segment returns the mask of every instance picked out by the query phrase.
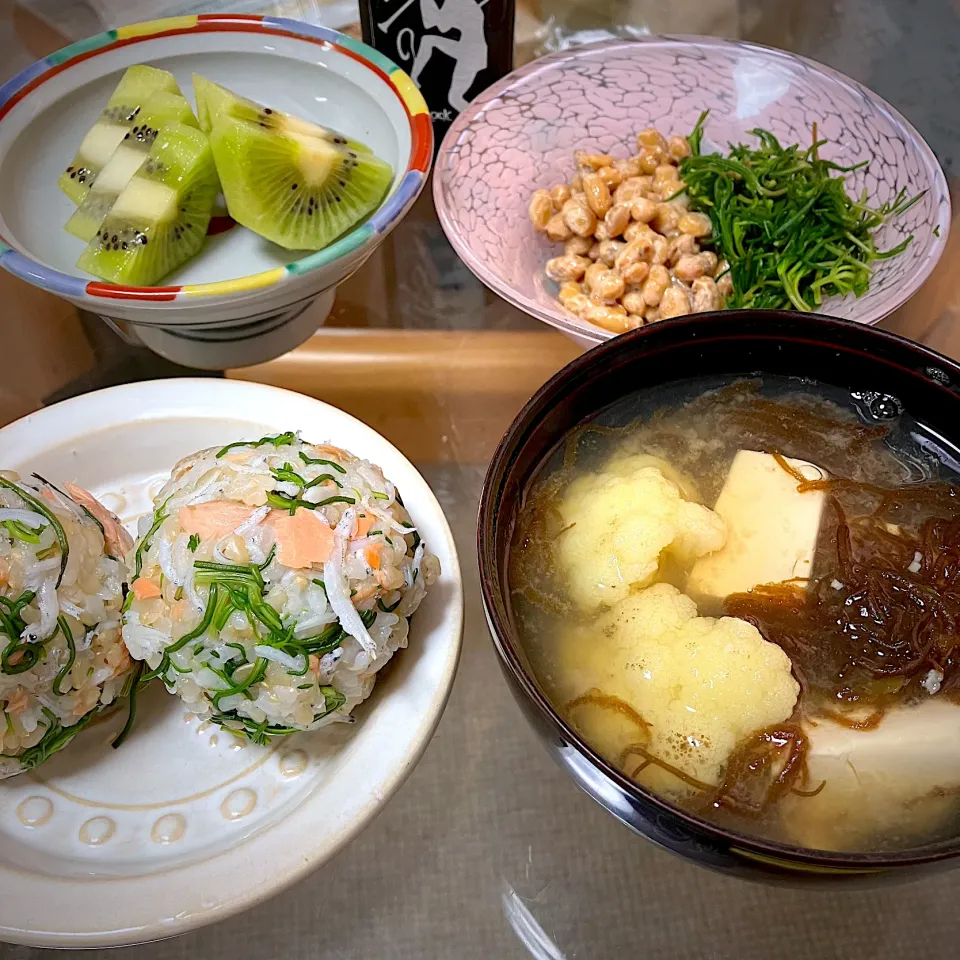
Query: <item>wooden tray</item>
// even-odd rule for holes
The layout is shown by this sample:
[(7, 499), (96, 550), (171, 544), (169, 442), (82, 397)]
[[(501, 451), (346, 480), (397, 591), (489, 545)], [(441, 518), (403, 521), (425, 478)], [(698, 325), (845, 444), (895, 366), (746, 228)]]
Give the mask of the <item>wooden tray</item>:
[(301, 347), (277, 359), (260, 365), (226, 372), (228, 377), (262, 382), (301, 392), (328, 402), (367, 422), (415, 461), (485, 463), (516, 413), (541, 384), (582, 351), (563, 335), (547, 332), (363, 330), (323, 329)]

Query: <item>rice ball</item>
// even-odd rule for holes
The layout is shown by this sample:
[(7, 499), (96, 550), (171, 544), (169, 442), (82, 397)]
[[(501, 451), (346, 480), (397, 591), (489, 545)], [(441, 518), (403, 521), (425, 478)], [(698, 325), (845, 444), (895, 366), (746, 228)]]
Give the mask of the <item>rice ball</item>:
[(439, 562), (426, 549), (393, 484), (378, 467), (336, 447), (308, 444), (292, 432), (203, 450), (180, 461), (155, 499), (153, 513), (142, 519), (136, 544), (128, 557), (132, 586), (123, 620), (123, 638), (132, 657), (146, 662), (151, 671), (197, 715), (256, 742), (352, 719), (352, 710), (371, 693), (378, 672), (407, 641), (408, 621), (439, 574)]
[(67, 483), (62, 491), (40, 478), (28, 482), (9, 470), (0, 472), (0, 697), (3, 713), (0, 735), (0, 780), (34, 768), (70, 742), (74, 735), (104, 708), (129, 692), (134, 666), (122, 642), (120, 622), (125, 574), (123, 556), (133, 542), (116, 518), (83, 489)]

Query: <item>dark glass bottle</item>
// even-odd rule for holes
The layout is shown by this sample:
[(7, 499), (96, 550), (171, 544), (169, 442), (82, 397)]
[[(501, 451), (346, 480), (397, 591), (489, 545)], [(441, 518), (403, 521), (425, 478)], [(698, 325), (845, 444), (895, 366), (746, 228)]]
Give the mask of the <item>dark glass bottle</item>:
[(437, 148), (452, 122), (472, 98), (513, 68), (515, 0), (360, 0), (363, 39), (407, 71), (419, 87), (430, 109)]

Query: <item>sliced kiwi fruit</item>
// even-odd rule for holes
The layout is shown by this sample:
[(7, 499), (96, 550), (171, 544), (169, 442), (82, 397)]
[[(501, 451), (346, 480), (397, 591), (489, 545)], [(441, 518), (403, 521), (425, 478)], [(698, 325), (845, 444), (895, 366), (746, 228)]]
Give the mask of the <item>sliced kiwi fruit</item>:
[(169, 72), (145, 65), (135, 65), (127, 69), (98, 120), (88, 131), (71, 163), (58, 180), (58, 186), (77, 206), (82, 202), (103, 166), (107, 163), (136, 121), (145, 100), (155, 93), (162, 91), (177, 94), (181, 93), (175, 79)]
[(188, 103), (181, 95), (160, 91), (145, 100), (135, 122), (113, 154), (97, 175), (95, 182), (78, 208), (66, 223), (66, 230), (86, 243), (93, 238), (118, 196), (147, 159), (149, 152), (161, 130), (173, 123), (180, 123), (197, 128), (198, 124)]
[(267, 129), (324, 139), (358, 152), (371, 153), (370, 148), (361, 142), (346, 137), (339, 132), (269, 107), (235, 93), (198, 74), (193, 74), (193, 83), (197, 107), (197, 114), (201, 129), (209, 134), (219, 119), (229, 117), (248, 121)]
[(279, 129), (221, 114), (214, 124), (210, 140), (228, 210), (234, 220), (283, 247), (296, 250), (320, 250), (376, 209), (393, 180), (393, 168), (370, 152), (353, 149), (345, 138), (322, 138)]
[(207, 133), (211, 131), (215, 119), (232, 105), (248, 104), (256, 106), (253, 101), (249, 101), (244, 98), (198, 74), (193, 74), (193, 85), (200, 128)]
[(170, 124), (160, 131), (143, 165), (121, 192), (94, 237), (89, 243), (77, 263), (80, 269), (111, 282), (136, 286), (152, 286), (192, 257), (203, 244), (219, 187), (211, 149), (206, 136), (198, 130), (184, 124)]

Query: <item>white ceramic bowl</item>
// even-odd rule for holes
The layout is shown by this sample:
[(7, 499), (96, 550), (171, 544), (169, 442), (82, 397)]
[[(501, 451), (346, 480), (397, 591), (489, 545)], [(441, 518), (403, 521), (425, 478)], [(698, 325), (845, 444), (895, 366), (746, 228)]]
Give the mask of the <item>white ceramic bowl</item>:
[[(131, 323), (144, 343), (171, 359), (195, 366), (216, 368), (256, 363), (288, 350), (308, 337), (332, 306), (334, 287), (359, 267), (410, 208), (422, 188), (432, 157), (432, 130), (425, 102), (407, 74), (372, 48), (328, 28), (280, 18), (225, 15), (179, 17), (119, 28), (75, 43), (30, 66), (0, 88), (0, 267), (101, 316)], [(192, 97), (191, 75), (197, 71), (249, 97), (341, 131), (363, 141), (395, 168), (394, 183), (381, 206), (367, 221), (319, 252), (304, 254), (288, 251), (239, 226), (210, 237), (202, 252), (155, 288), (136, 288), (100, 283), (74, 266), (84, 245), (62, 228), (74, 207), (55, 185), (86, 130), (94, 123), (126, 66), (146, 62), (172, 72), (188, 100)], [(296, 319), (320, 296), (324, 301), (298, 324)]]
[(269, 386), (234, 381), (174, 379), (122, 386), (85, 395), (42, 410), (0, 430), (0, 465), (27, 474), (34, 470), (54, 481), (75, 480), (98, 495), (132, 526), (180, 456), (211, 445), (295, 429), (318, 443), (327, 440), (379, 464), (396, 484), (427, 545), (440, 559), (443, 574), (411, 621), (410, 644), (385, 668), (370, 699), (357, 710), (358, 722), (280, 739), (267, 748), (241, 742), (208, 723), (200, 724), (181, 701), (156, 684), (144, 689), (132, 737), (116, 752), (108, 744), (124, 722), (124, 710), (80, 733), (68, 748), (35, 771), (0, 782), (0, 940), (54, 947), (114, 946), (170, 936), (225, 917), (273, 895), (324, 864), (367, 825), (417, 764), (437, 725), (452, 684), (460, 650), (463, 612), (462, 586), (455, 547), (442, 510), (426, 482), (398, 450), (364, 424), (325, 403)]

